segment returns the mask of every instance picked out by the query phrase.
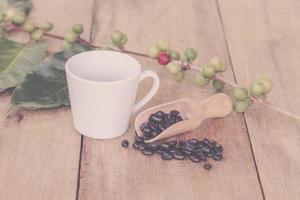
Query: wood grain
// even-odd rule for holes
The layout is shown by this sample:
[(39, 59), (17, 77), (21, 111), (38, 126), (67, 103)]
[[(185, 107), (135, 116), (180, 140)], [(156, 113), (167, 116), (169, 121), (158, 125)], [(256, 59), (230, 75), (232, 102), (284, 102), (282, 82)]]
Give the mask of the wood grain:
[[(117, 199), (157, 199), (211, 199), (215, 200), (250, 199), (263, 199), (251, 152), (243, 117), (233, 113), (229, 118), (206, 121), (199, 129), (187, 135), (180, 136), (180, 138), (199, 138), (208, 137), (216, 140), (225, 146), (225, 158), (223, 162), (213, 163), (213, 169), (208, 172), (203, 169), (201, 165), (192, 163), (188, 161), (162, 161), (158, 156), (146, 157), (131, 148), (127, 149), (120, 147), (121, 140), (126, 138), (133, 142), (134, 134), (133, 125), (134, 115), (132, 119), (129, 131), (122, 137), (104, 141), (85, 138), (83, 146), (79, 198), (83, 200), (104, 199), (112, 200)], [(198, 50), (199, 58), (196, 64), (200, 65), (206, 62), (212, 56), (217, 55), (225, 59), (226, 63), (229, 63), (224, 40), (216, 6), (214, 1), (177, 0), (176, 2), (170, 0), (164, 1), (155, 0), (151, 1), (122, 0), (118, 1), (99, 0), (96, 20), (98, 25), (96, 41), (100, 43), (108, 41), (109, 33), (118, 28), (128, 34), (129, 38), (128, 48), (145, 52), (148, 46), (162, 38), (172, 41), (172, 48), (183, 51), (185, 47), (193, 47)], [(177, 83), (171, 80), (165, 69), (154, 61), (136, 57), (145, 68), (154, 70), (161, 77), (161, 88), (156, 96), (147, 107), (184, 97), (203, 99), (211, 95), (213, 90), (209, 88), (200, 89), (192, 81), (193, 73), (189, 72), (185, 82)], [(139, 92), (139, 98), (144, 95), (151, 84), (146, 80), (141, 86)], [(232, 72), (230, 68), (225, 76), (232, 80)]]
[[(6, 119), (6, 114), (10, 105), (10, 96), (6, 93), (0, 96), (0, 200), (33, 200), (37, 199), (42, 200), (46, 199), (57, 200), (74, 200), (76, 196), (81, 137), (73, 129), (70, 112), (68, 108), (55, 109), (50, 111), (39, 111), (26, 114), (24, 120), (19, 123), (14, 119)], [(66, 29), (76, 22), (83, 23), (87, 31), (86, 37), (89, 34), (92, 4), (92, 0), (84, 1), (76, 0), (72, 1), (72, 7), (70, 10), (70, 2), (58, 0), (48, 1), (43, 1), (33, 0), (34, 8), (30, 17), (35, 22), (43, 22), (46, 20), (52, 21), (55, 25), (54, 32), (63, 35)], [(51, 51), (57, 50), (61, 43), (51, 39)], [(24, 36), (19, 36), (19, 39), (25, 39)]]
[[(300, 56), (300, 28), (298, 20), (300, 16), (300, 1), (292, 0), (287, 1), (283, 0), (272, 1), (268, 0), (248, 0), (244, 1), (234, 0), (219, 1), (219, 2), (229, 49), (235, 73), (239, 84), (247, 86), (262, 73), (268, 76), (274, 81), (274, 89), (269, 96), (269, 101), (278, 106), (282, 107), (300, 115), (300, 108), (299, 104), (300, 92), (300, 72), (299, 68)], [(246, 113), (246, 119), (252, 144), (254, 151), (258, 169), (266, 199), (273, 200), (280, 200), (285, 199), (294, 200), (299, 199), (300, 193), (300, 136), (299, 132), (300, 128), (299, 122), (286, 116), (280, 114), (275, 111), (262, 106), (256, 106)]]

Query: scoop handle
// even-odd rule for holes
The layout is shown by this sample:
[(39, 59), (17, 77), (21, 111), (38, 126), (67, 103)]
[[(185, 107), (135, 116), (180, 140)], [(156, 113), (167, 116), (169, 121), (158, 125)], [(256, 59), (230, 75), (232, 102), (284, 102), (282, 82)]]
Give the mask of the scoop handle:
[(202, 101), (192, 100), (190, 103), (193, 108), (198, 116), (202, 116), (206, 119), (211, 118), (219, 118), (224, 117), (231, 113), (232, 109), (232, 103), (231, 98), (227, 95), (223, 93), (218, 93)]

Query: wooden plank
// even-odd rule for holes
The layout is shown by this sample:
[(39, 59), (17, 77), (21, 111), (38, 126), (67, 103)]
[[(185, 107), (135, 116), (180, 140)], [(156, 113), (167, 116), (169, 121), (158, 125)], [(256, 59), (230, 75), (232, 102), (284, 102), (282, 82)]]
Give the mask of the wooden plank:
[[(249, 85), (256, 78), (262, 74), (270, 76), (274, 83), (274, 89), (268, 97), (270, 102), (300, 115), (300, 106), (298, 102), (300, 95), (299, 79), (300, 75), (299, 67), (300, 57), (299, 51), (300, 47), (300, 26), (297, 20), (300, 16), (300, 2), (295, 0), (286, 1), (284, 0), (270, 1), (260, 0), (249, 0), (245, 1), (233, 0), (219, 1), (221, 13), (223, 18), (226, 35), (230, 53), (238, 83), (245, 86)], [(273, 200), (285, 199), (294, 200), (299, 199), (300, 193), (300, 159), (299, 155), (300, 151), (300, 137), (299, 133), (300, 127), (299, 121), (294, 120), (275, 111), (260, 105), (257, 105), (246, 114), (246, 118), (257, 164), (257, 165), (266, 199)]]
[[(0, 199), (11, 200), (55, 199), (74, 200), (76, 196), (81, 136), (74, 131), (71, 119), (71, 114), (69, 108), (65, 108), (48, 111), (39, 111), (27, 113), (23, 121), (18, 123), (14, 120), (6, 120), (6, 114), (10, 105), (10, 97), (7, 93), (0, 96), (0, 178)], [(92, 0), (85, 1), (73, 0), (71, 5), (69, 1), (54, 0), (52, 1), (43, 1), (33, 0), (34, 8), (31, 15), (31, 19), (35, 22), (42, 22), (46, 20), (52, 21), (55, 25), (53, 32), (63, 35), (66, 29), (76, 22), (84, 24), (87, 31), (86, 35), (88, 38), (89, 33), (92, 7)], [(62, 42), (51, 40), (51, 50), (57, 50)]]
[[(102, 141), (84, 138), (80, 183), (79, 199), (157, 199), (223, 199), (262, 199), (262, 195), (257, 177), (244, 122), (242, 116), (233, 113), (230, 117), (223, 119), (206, 121), (200, 129), (179, 138), (199, 138), (208, 137), (216, 140), (225, 146), (225, 158), (223, 162), (213, 163), (213, 169), (208, 172), (203, 169), (201, 165), (192, 163), (188, 161), (162, 161), (158, 156), (146, 157), (131, 148), (125, 150), (120, 145), (121, 140), (126, 138), (132, 141), (134, 136), (133, 124), (134, 116), (132, 117), (130, 128), (124, 136), (111, 140)], [(181, 0), (155, 1), (139, 1), (129, 0), (117, 1), (99, 0), (97, 14), (98, 32), (96, 42), (101, 43), (108, 41), (109, 33), (118, 28), (128, 34), (129, 40), (128, 48), (143, 52), (153, 43), (162, 38), (170, 39), (172, 48), (183, 51), (185, 47), (194, 47), (198, 50), (199, 58), (196, 64), (201, 65), (214, 55), (222, 56), (229, 64), (216, 7), (213, 1)], [(177, 83), (171, 80), (165, 69), (154, 61), (137, 57), (145, 69), (151, 69), (157, 72), (161, 79), (161, 86), (159, 92), (147, 107), (179, 98), (186, 97), (201, 99), (207, 97), (213, 93), (213, 88), (200, 89), (192, 81), (192, 73), (188, 73), (187, 80), (181, 83)], [(149, 87), (150, 83), (146, 81), (140, 86), (139, 97), (143, 95)], [(230, 67), (225, 77), (233, 79)]]

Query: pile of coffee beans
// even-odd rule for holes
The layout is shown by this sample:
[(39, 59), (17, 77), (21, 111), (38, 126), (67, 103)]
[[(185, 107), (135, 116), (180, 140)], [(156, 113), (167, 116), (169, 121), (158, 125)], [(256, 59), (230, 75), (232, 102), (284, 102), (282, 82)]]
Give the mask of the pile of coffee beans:
[(148, 121), (143, 123), (140, 127), (140, 129), (145, 137), (143, 138), (147, 140), (155, 137), (162, 132), (167, 128), (172, 125), (178, 122), (183, 120), (180, 114), (177, 110), (173, 110), (169, 113), (166, 113), (162, 111), (157, 111), (157, 112), (150, 115)]
[[(140, 151), (143, 155), (150, 156), (156, 154), (160, 155), (163, 160), (173, 160), (171, 159), (179, 160), (183, 160), (188, 159), (193, 162), (197, 163), (201, 162), (205, 162), (203, 168), (207, 170), (211, 169), (212, 165), (207, 161), (210, 159), (217, 161), (223, 160), (223, 147), (215, 141), (205, 138), (202, 140), (195, 139), (183, 140), (179, 141), (175, 140), (166, 142), (156, 143), (150, 143), (148, 144), (144, 142), (144, 138), (136, 136), (133, 144), (132, 145), (133, 148)], [(128, 140), (123, 140), (121, 144), (124, 147), (128, 147)]]

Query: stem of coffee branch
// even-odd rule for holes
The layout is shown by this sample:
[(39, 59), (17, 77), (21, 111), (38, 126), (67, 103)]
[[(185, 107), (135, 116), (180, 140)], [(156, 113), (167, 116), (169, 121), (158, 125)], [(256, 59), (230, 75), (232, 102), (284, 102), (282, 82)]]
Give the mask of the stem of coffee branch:
[[(259, 103), (287, 116), (291, 117), (299, 121), (300, 121), (300, 117), (287, 110), (278, 107), (258, 97), (251, 97), (252, 100)], [(112, 48), (112, 50), (138, 56), (154, 59), (148, 55), (144, 53), (134, 51), (123, 48)], [(94, 44), (84, 39), (79, 37), (77, 40), (78, 43), (88, 45), (94, 48), (100, 48), (98, 49), (104, 48), (109, 46), (107, 45), (102, 45), (104, 44), (98, 45)], [(216, 74), (213, 79), (217, 79), (222, 81), (232, 88), (238, 87), (239, 86), (235, 83), (231, 81), (224, 78), (225, 77), (219, 74)], [(44, 36), (55, 39), (60, 40), (64, 40), (64, 37), (57, 35), (48, 33), (44, 33)], [(201, 68), (194, 65), (188, 64), (185, 67), (186, 70), (190, 70), (199, 71), (201, 70)], [(22, 31), (25, 32), (22, 28), (15, 26), (11, 25), (13, 26), (7, 27), (8, 32), (18, 31)]]

